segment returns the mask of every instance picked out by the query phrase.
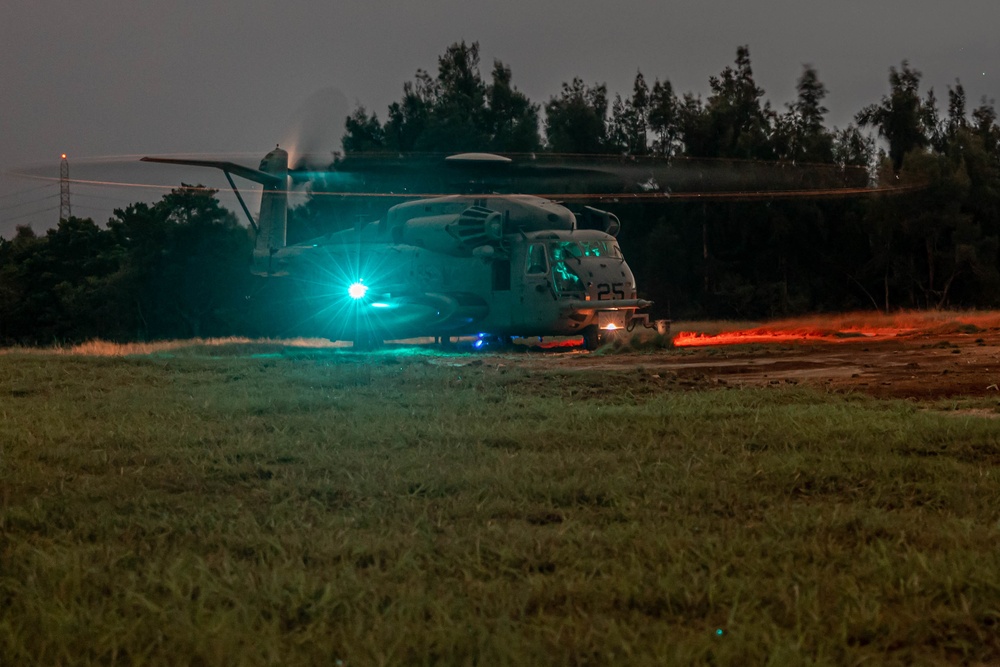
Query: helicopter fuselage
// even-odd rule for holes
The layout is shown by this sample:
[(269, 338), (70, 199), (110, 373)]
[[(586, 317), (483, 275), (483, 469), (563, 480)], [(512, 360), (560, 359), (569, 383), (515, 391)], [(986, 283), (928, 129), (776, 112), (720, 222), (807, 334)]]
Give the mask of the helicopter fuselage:
[[(588, 348), (596, 346), (602, 332), (632, 327), (636, 311), (652, 304), (637, 297), (636, 283), (615, 238), (621, 224), (614, 214), (585, 206), (576, 213), (550, 199), (529, 195), (450, 195), (410, 201), (391, 207), (383, 219), (290, 246), (286, 245), (288, 169), (288, 153), (277, 147), (265, 156), (257, 170), (225, 161), (146, 157), (145, 161), (217, 168), (225, 173), (255, 233), (252, 273), (290, 283), (285, 313), (300, 311), (285, 329), (304, 329), (334, 339), (370, 342), (426, 336), (488, 335), (500, 338), (583, 334)], [(229, 175), (233, 174), (262, 185), (260, 212), (255, 221)], [(506, 157), (466, 153), (445, 159), (455, 163), (511, 163)]]
[(279, 250), (270, 261), (270, 275), (294, 276), (326, 312), (326, 336), (353, 340), (363, 336), (380, 340), (425, 336), (454, 336), (484, 334), (503, 337), (520, 336), (579, 335), (590, 327), (606, 330), (626, 328), (635, 310), (649, 304), (638, 299), (634, 279), (614, 236), (596, 229), (576, 229), (576, 218), (569, 210), (548, 200), (527, 196), (449, 197), (411, 202), (392, 208), (384, 220)]

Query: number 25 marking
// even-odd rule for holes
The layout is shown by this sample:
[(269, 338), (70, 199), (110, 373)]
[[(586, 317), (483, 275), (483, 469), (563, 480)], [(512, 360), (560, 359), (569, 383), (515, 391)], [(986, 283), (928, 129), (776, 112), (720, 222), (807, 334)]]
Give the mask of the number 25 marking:
[(610, 284), (606, 283), (601, 283), (597, 285), (598, 289), (598, 300), (625, 299), (624, 284), (622, 283), (614, 283)]

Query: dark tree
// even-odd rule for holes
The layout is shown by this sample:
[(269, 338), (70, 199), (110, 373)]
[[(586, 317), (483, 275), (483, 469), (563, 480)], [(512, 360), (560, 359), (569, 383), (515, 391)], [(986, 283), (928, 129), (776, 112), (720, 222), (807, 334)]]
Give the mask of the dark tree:
[(776, 125), (776, 152), (778, 157), (797, 161), (829, 163), (833, 161), (834, 154), (833, 150), (834, 138), (824, 125), (824, 117), (828, 110), (822, 103), (827, 93), (825, 86), (819, 81), (817, 71), (807, 65), (797, 83), (798, 96), (796, 101), (789, 105), (788, 113), (778, 118)]
[(436, 77), (419, 68), (414, 80), (404, 83), (402, 100), (390, 105), (385, 126), (380, 126), (377, 117), (360, 108), (346, 119), (343, 146), (347, 154), (374, 150), (442, 152), (486, 151), (525, 152), (537, 150), (540, 146), (538, 131), (538, 107), (512, 85), (511, 69), (499, 61), (495, 61), (489, 85), (481, 78), (479, 43), (467, 44), (463, 41), (450, 46), (439, 59)]
[(774, 157), (770, 141), (772, 113), (768, 104), (760, 104), (765, 91), (756, 85), (753, 75), (748, 47), (742, 46), (737, 49), (735, 67), (727, 67), (718, 75), (710, 78), (711, 94), (705, 104), (687, 94), (681, 109), (681, 131), (686, 154), (695, 157), (722, 157), (748, 159), (768, 159)]
[(384, 131), (386, 147), (391, 150), (410, 151), (418, 149), (422, 136), (430, 121), (431, 114), (437, 99), (437, 84), (426, 71), (418, 68), (415, 81), (404, 83), (403, 99), (390, 105)]
[(563, 83), (560, 96), (551, 98), (545, 106), (546, 118), (546, 136), (549, 149), (557, 153), (597, 154), (606, 151), (607, 138), (606, 117), (608, 109), (607, 90), (604, 84), (586, 86), (580, 78), (574, 78), (570, 84)]
[(0, 270), (0, 283), (5, 286), (2, 297), (5, 337), (24, 342), (45, 342), (81, 340), (101, 335), (104, 316), (115, 313), (100, 296), (106, 278), (117, 269), (121, 257), (109, 233), (99, 227), (91, 219), (72, 217), (60, 221), (56, 228), (48, 230), (45, 236), (38, 237), (28, 228), (21, 227), (7, 248), (8, 260)]
[(466, 150), (481, 150), (486, 148), (489, 141), (487, 129), (486, 87), (479, 72), (479, 51), (478, 42), (467, 46), (464, 41), (448, 48), (438, 61), (438, 76), (433, 88), (432, 103), (426, 128), (415, 146), (418, 150), (455, 152)]
[(678, 141), (680, 130), (678, 125), (680, 110), (677, 98), (669, 81), (661, 82), (656, 79), (650, 94), (648, 119), (650, 130), (656, 135), (652, 146), (654, 154), (664, 157), (670, 157), (678, 153), (682, 148)]
[(139, 338), (158, 338), (232, 334), (248, 279), (249, 238), (246, 231), (237, 224), (233, 214), (220, 206), (213, 190), (198, 186), (181, 185), (152, 206), (140, 203), (116, 210), (107, 227), (127, 255), (116, 282), (120, 291), (119, 298), (128, 303), (134, 316), (133, 325)]
[(995, 162), (1000, 162), (1000, 128), (997, 124), (997, 114), (993, 105), (984, 99), (979, 106), (974, 110), (972, 116), (975, 133), (981, 138), (984, 150), (991, 154)]
[(949, 139), (954, 138), (959, 131), (965, 130), (968, 126), (968, 120), (966, 114), (966, 97), (964, 88), (960, 82), (956, 80), (956, 84), (954, 88), (949, 87), (948, 96), (949, 94), (948, 119), (945, 134)]
[(346, 120), (345, 124), (346, 132), (342, 140), (344, 152), (376, 152), (386, 149), (385, 133), (375, 113), (369, 116), (364, 107), (358, 107)]
[(908, 62), (904, 60), (899, 71), (894, 67), (890, 68), (890, 92), (880, 103), (867, 106), (856, 115), (856, 120), (860, 126), (874, 126), (889, 145), (889, 154), (894, 171), (898, 172), (902, 166), (905, 155), (910, 151), (928, 146), (936, 123), (936, 112), (934, 108), (932, 94), (926, 101), (921, 99), (919, 93), (920, 72), (910, 68)]
[(650, 108), (650, 91), (641, 72), (635, 78), (632, 97), (625, 100), (618, 94), (613, 102), (609, 135), (609, 148), (626, 155), (644, 155), (649, 152), (648, 135)]
[(490, 140), (489, 150), (508, 152), (530, 152), (539, 150), (541, 146), (539, 135), (539, 107), (532, 102), (512, 85), (511, 69), (497, 59), (492, 72), (492, 81), (487, 90), (487, 97), (489, 105), (487, 115)]

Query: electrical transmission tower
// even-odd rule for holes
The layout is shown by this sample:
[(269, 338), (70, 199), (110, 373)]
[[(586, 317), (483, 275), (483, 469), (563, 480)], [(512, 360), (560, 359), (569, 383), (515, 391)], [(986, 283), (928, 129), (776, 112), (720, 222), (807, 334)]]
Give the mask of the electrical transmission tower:
[(69, 182), (69, 171), (68, 162), (66, 154), (62, 154), (60, 168), (60, 220), (68, 220), (71, 216), (71, 208)]

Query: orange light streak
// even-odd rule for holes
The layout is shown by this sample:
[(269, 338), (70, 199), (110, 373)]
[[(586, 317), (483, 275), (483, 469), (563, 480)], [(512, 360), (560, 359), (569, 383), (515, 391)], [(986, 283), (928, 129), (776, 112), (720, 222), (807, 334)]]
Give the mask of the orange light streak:
[(532, 343), (530, 347), (549, 350), (551, 349), (570, 348), (579, 348), (584, 345), (584, 341), (582, 337), (572, 337), (561, 340), (548, 340)]
[(699, 347), (750, 344), (798, 343), (845, 343), (884, 340), (905, 336), (930, 335), (976, 335), (977, 331), (1000, 328), (1000, 312), (903, 311), (890, 314), (867, 313), (861, 312), (809, 317), (775, 322), (739, 329), (705, 332), (681, 330), (674, 338), (675, 347)]
[(891, 328), (881, 328), (877, 329), (865, 328), (834, 330), (806, 329), (792, 330), (771, 329), (764, 328), (724, 332), (716, 334), (705, 334), (697, 332), (679, 332), (673, 342), (675, 347), (697, 347), (751, 344), (764, 344), (802, 342), (814, 342), (837, 343), (868, 341), (875, 339), (885, 339), (913, 333), (915, 329)]

